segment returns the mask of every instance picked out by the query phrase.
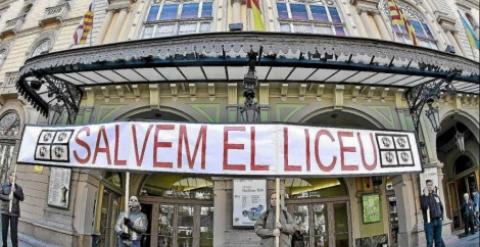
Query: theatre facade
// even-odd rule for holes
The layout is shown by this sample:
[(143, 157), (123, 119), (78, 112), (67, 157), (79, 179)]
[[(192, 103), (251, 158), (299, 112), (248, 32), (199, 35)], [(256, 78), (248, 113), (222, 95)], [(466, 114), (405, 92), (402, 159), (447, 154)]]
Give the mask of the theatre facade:
[[(275, 189), (274, 178), (281, 177), (281, 189), (286, 195), (283, 202), (298, 226), (305, 230), (308, 246), (419, 246), (425, 243), (422, 214), (418, 200), (427, 178), (433, 180), (446, 209), (443, 230), (445, 238), (463, 227), (460, 211), (460, 198), (479, 187), (479, 106), (478, 1), (341, 0), (187, 1), (139, 0), (72, 0), (53, 3), (46, 1), (0, 1), (0, 159), (2, 183), (6, 173), (16, 167), (18, 183), (24, 188), (25, 198), (19, 225), (20, 238), (35, 245), (45, 243), (54, 246), (115, 246), (114, 226), (118, 213), (123, 210), (126, 191), (139, 197), (150, 222), (143, 246), (175, 247), (186, 246), (259, 246), (259, 239), (253, 231), (252, 223), (267, 206), (269, 196)], [(93, 28), (84, 44), (73, 44), (72, 38), (92, 2)], [(409, 25), (396, 24), (392, 10), (401, 10)], [(131, 177), (126, 189), (126, 171)]]

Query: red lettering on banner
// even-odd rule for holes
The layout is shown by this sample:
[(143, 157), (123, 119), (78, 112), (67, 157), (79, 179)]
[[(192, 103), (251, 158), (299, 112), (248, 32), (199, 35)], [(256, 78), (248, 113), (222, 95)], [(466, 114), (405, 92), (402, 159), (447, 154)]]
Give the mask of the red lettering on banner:
[(122, 166), (126, 165), (126, 160), (120, 160), (118, 156), (119, 152), (120, 136), (119, 138), (120, 127), (117, 123), (115, 126), (115, 141), (114, 158), (114, 165)]
[(174, 129), (174, 125), (170, 124), (158, 124), (155, 126), (154, 141), (153, 152), (154, 158), (153, 163), (153, 167), (166, 168), (172, 168), (172, 162), (170, 162), (158, 161), (157, 153), (157, 149), (162, 148), (171, 148), (172, 146), (172, 142), (164, 142), (158, 141), (158, 134), (160, 130), (172, 130)]
[(228, 161), (228, 150), (233, 149), (239, 150), (243, 150), (244, 148), (244, 144), (240, 144), (228, 143), (229, 136), (229, 132), (234, 131), (245, 131), (245, 127), (241, 126), (225, 126), (224, 129), (223, 133), (224, 137), (223, 148), (224, 149), (223, 154), (223, 169), (226, 170), (232, 170), (245, 171), (245, 164), (229, 164)]
[(288, 153), (288, 127), (284, 127), (284, 170), (287, 171), (301, 171), (301, 166), (293, 164), (289, 164)]
[(310, 136), (309, 131), (308, 129), (304, 129), (306, 140), (306, 159), (307, 171), (310, 171), (311, 169), (311, 165), (310, 148)]
[(153, 127), (153, 125), (149, 125), (149, 126), (146, 132), (143, 142), (142, 150), (141, 151), (139, 155), (137, 140), (137, 136), (135, 124), (132, 124), (132, 135), (134, 146), (134, 151), (136, 160), (136, 164), (138, 168), (139, 167), (142, 165), (144, 157), (146, 145), (148, 139), (150, 135), (150, 133)]
[(250, 167), (252, 171), (268, 171), (268, 166), (266, 165), (256, 164), (255, 159), (256, 150), (255, 143), (255, 128), (253, 125), (251, 128), (250, 138), (251, 144), (251, 150)]
[(87, 163), (90, 158), (91, 154), (90, 145), (89, 147), (88, 143), (80, 139), (79, 138), (80, 133), (85, 131), (86, 132), (86, 136), (90, 136), (90, 129), (88, 126), (80, 129), (77, 133), (75, 139), (75, 141), (78, 145), (83, 147), (86, 151), (86, 156), (83, 158), (82, 158), (78, 155), (77, 150), (74, 150), (73, 153), (74, 157), (77, 161), (78, 163), (83, 164)]
[(317, 164), (319, 168), (323, 171), (327, 172), (332, 170), (335, 166), (337, 158), (336, 156), (333, 156), (333, 158), (329, 165), (327, 166), (321, 161), (319, 153), (319, 140), (322, 135), (324, 135), (330, 138), (330, 139), (333, 143), (335, 140), (332, 135), (328, 130), (322, 129), (317, 132), (315, 140), (315, 155)]
[(342, 171), (357, 171), (358, 169), (358, 165), (353, 164), (349, 164), (351, 165), (345, 163), (345, 153), (350, 152), (356, 152), (356, 148), (352, 146), (344, 146), (343, 139), (341, 138), (346, 137), (353, 137), (353, 132), (349, 131), (338, 131), (338, 133), (337, 133), (340, 144), (341, 163), (341, 167)]
[(372, 133), (369, 134), (373, 151), (373, 155), (374, 159), (372, 163), (373, 164), (367, 164), (366, 160), (365, 159), (365, 154), (363, 144), (360, 133), (357, 133), (357, 137), (360, 145), (360, 151), (363, 164), (364, 167), (368, 170), (373, 170), (376, 168), (377, 164), (377, 151), (373, 135)]
[[(99, 130), (98, 133), (97, 138), (96, 145), (93, 158), (93, 163), (96, 163), (96, 161), (98, 153), (105, 153), (108, 165), (111, 165), (110, 152), (108, 140), (106, 133), (105, 127), (102, 125)], [(105, 143), (105, 147), (100, 147), (100, 141), (102, 138), (104, 143)]]
[(192, 169), (194, 165), (199, 147), (200, 143), (202, 144), (201, 151), (201, 168), (205, 170), (206, 147), (207, 129), (207, 125), (202, 125), (198, 134), (192, 158), (190, 153), (190, 146), (188, 140), (186, 124), (182, 124), (179, 129), (178, 150), (178, 157), (177, 155), (178, 163), (178, 168), (182, 168), (182, 152), (183, 142), (185, 142), (186, 155), (187, 157), (189, 168)]

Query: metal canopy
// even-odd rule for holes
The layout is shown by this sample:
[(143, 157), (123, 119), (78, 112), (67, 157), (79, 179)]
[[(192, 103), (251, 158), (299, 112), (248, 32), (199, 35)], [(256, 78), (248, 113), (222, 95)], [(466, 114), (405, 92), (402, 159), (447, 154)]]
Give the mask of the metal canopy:
[(318, 35), (282, 33), (231, 32), (198, 34), (142, 40), (68, 50), (42, 55), (29, 59), (20, 70), (17, 86), (20, 92), (36, 108), (45, 115), (59, 107), (71, 108), (72, 113), (77, 112), (83, 87), (102, 85), (123, 84), (187, 82), (220, 82), (242, 81), (248, 70), (249, 59), (247, 52), (254, 51), (258, 53), (256, 72), (259, 81), (270, 82), (353, 84), (392, 87), (412, 88), (432, 81), (449, 78), (458, 92), (475, 94), (479, 94), (479, 63), (459, 56), (434, 50), (397, 43), (363, 38), (341, 37)]

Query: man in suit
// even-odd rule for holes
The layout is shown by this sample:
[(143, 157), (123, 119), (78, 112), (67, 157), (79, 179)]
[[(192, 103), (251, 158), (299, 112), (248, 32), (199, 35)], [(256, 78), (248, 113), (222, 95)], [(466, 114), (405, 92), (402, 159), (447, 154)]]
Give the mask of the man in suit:
[[(14, 179), (14, 174), (10, 173), (7, 179), (7, 183), (1, 184), (0, 199), (2, 200), (1, 211), (2, 229), (2, 233), (3, 247), (7, 247), (8, 232), (9, 224), (11, 228), (11, 241), (13, 247), (18, 247), (18, 228), (17, 230), (18, 223), (18, 219), (20, 216), (20, 211), (19, 202), (24, 200), (24, 196), (22, 187), (16, 183), (12, 187), (12, 183)], [(12, 206), (10, 211), (10, 201), (12, 201)]]

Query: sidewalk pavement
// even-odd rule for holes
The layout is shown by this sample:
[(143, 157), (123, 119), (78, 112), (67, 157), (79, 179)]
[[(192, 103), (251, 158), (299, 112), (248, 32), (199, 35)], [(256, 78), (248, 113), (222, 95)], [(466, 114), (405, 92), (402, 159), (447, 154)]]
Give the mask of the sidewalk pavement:
[(451, 237), (447, 239), (445, 239), (445, 243), (446, 247), (479, 247), (480, 245), (480, 232), (477, 231), (475, 234), (469, 235), (464, 237), (463, 234), (459, 235), (454, 235)]

